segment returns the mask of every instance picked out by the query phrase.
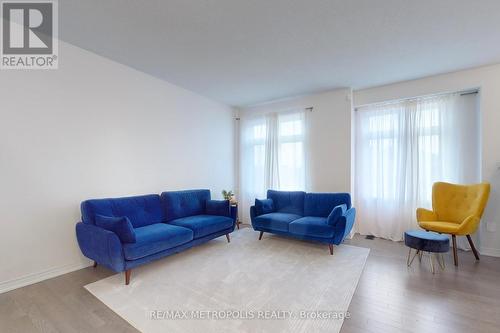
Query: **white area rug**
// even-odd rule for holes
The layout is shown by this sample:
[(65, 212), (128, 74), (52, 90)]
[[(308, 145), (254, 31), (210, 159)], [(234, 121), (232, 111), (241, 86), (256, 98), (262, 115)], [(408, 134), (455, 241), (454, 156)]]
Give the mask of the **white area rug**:
[(369, 249), (345, 245), (335, 247), (333, 257), (329, 253), (328, 246), (265, 234), (262, 240), (258, 241), (258, 232), (245, 228), (231, 234), (231, 244), (222, 237), (178, 254), (168, 257), (133, 270), (130, 286), (124, 286), (124, 274), (117, 274), (84, 287), (133, 326), (144, 333), (187, 332), (339, 332), (367, 258)]

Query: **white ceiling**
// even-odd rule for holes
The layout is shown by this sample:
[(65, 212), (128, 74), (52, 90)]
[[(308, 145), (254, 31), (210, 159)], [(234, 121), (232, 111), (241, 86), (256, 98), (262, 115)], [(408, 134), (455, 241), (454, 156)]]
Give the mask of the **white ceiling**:
[(60, 0), (59, 4), (60, 16), (60, 36), (63, 40), (206, 96), (233, 106), (243, 106), (274, 99), (343, 87), (360, 88), (384, 84), (493, 63), (500, 62), (500, 0), (235, 0)]

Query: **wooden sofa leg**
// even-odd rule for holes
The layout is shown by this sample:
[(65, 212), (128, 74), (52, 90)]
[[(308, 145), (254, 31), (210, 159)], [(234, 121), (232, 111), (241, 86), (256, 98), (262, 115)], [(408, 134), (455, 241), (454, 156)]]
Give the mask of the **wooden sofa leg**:
[(330, 254), (333, 255), (333, 244), (329, 244), (329, 246)]
[(262, 231), (260, 231), (259, 240), (261, 240), (264, 232)]
[(226, 237), (229, 244), (230, 242), (230, 235), (228, 234), (226, 234)]
[(454, 261), (454, 265), (457, 266), (458, 266), (458, 259), (457, 248), (456, 239), (456, 235), (452, 235), (453, 251)]
[(466, 235), (466, 236), (471, 247), (471, 249), (473, 252), (476, 259), (476, 260), (480, 260), (478, 251), (477, 250), (474, 245), (474, 244), (470, 235)]
[(93, 268), (96, 268), (98, 264), (95, 260), (93, 263)]
[(128, 285), (129, 285), (130, 281), (131, 273), (131, 269), (129, 269), (125, 271), (125, 284)]

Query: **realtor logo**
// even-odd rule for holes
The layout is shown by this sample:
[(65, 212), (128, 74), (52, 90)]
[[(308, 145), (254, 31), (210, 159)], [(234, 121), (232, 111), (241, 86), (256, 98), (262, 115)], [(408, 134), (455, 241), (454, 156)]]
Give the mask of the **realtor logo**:
[(56, 69), (58, 64), (57, 47), (57, 2), (49, 0), (47, 1), (32, 1), (28, 2), (14, 1), (3, 1), (1, 4), (2, 31), (1, 36), (1, 69)]

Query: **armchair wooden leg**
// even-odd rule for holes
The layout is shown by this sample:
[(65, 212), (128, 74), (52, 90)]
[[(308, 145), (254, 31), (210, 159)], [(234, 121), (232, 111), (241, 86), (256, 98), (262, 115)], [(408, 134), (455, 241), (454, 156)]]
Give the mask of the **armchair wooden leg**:
[(129, 269), (125, 271), (125, 284), (128, 285), (129, 285), (130, 281), (131, 273), (131, 269)]
[(454, 265), (457, 266), (458, 266), (458, 258), (457, 251), (456, 236), (454, 235), (452, 235), (453, 250), (454, 260)]
[(261, 240), (264, 232), (262, 231), (260, 231), (259, 240)]
[(466, 235), (467, 238), (473, 252), (476, 259), (476, 260), (480, 260), (478, 251), (477, 250), (474, 245), (474, 244), (470, 235)]
[(329, 246), (330, 254), (333, 255), (333, 244), (329, 244)]
[(226, 234), (226, 237), (229, 244), (230, 242), (230, 235), (228, 234)]
[(96, 268), (98, 264), (95, 260), (93, 263), (93, 268)]

